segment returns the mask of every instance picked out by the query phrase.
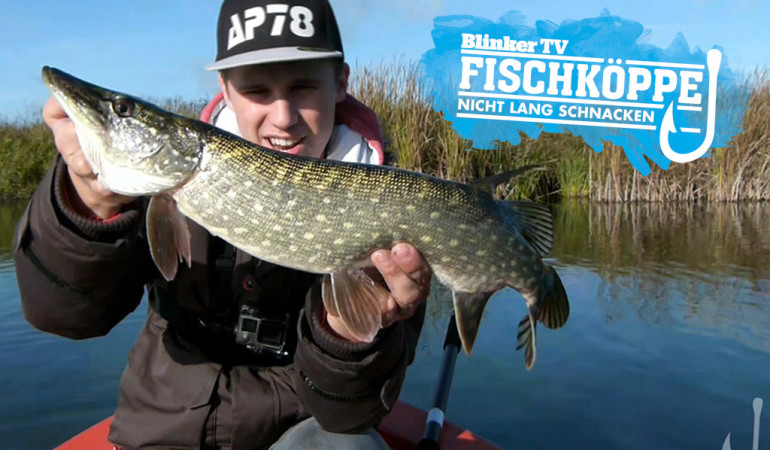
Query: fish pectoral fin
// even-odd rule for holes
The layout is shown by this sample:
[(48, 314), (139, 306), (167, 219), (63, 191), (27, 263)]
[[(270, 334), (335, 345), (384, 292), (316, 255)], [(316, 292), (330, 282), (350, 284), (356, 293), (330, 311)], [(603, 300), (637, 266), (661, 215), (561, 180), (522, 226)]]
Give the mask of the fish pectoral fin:
[(366, 342), (371, 342), (382, 327), (382, 310), (386, 306), (390, 293), (383, 285), (374, 281), (362, 268), (349, 267), (325, 276), (322, 285), (322, 298), (327, 312), (340, 318), (350, 334), (358, 340)]
[(517, 345), (516, 350), (525, 349), (525, 368), (530, 371), (536, 361), (536, 323), (531, 313), (529, 313), (523, 317), (518, 326), (517, 339)]
[(553, 227), (551, 211), (547, 206), (529, 201), (497, 201), (498, 208), (507, 225), (511, 228), (516, 229), (527, 242), (531, 244), (540, 257), (543, 257), (550, 253), (552, 247), (553, 237)]
[(191, 252), (190, 235), (186, 220), (178, 209), (174, 200), (170, 194), (158, 194), (151, 198), (146, 217), (147, 237), (152, 258), (164, 278), (169, 281), (175, 277), (179, 261), (186, 261), (188, 266), (191, 267)]
[(492, 294), (487, 292), (475, 293), (453, 291), (453, 300), (457, 326), (458, 333), (462, 342), (466, 354), (470, 354), (474, 345), (485, 306)]
[(336, 304), (334, 300), (334, 293), (332, 287), (331, 274), (324, 274), (322, 281), (322, 291), (321, 293), (324, 307), (329, 314), (339, 317), (339, 312), (336, 308)]
[(560, 279), (553, 267), (546, 265), (545, 270), (546, 273), (544, 282), (546, 289), (542, 299), (538, 320), (550, 329), (556, 329), (561, 327), (566, 324), (570, 313), (570, 308), (566, 292)]

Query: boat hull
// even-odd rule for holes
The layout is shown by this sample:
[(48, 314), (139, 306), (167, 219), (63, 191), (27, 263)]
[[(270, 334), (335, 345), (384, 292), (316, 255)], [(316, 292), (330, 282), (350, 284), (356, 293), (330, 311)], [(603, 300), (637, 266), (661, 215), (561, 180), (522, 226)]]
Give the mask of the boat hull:
[[(425, 428), (426, 412), (406, 403), (398, 401), (389, 415), (385, 417), (377, 429), (380, 434), (392, 449), (416, 450)], [(110, 443), (107, 439), (112, 417), (108, 417), (72, 438), (59, 446), (54, 450), (114, 450), (118, 447)], [(447, 450), (496, 449), (500, 448), (469, 431), (451, 423), (446, 422), (444, 426), (440, 438), (440, 448)]]

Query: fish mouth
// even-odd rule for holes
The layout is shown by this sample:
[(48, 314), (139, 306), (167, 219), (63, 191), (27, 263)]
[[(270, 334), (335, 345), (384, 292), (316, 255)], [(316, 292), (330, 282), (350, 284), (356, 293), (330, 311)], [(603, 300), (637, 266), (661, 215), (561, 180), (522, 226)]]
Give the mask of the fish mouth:
[(103, 131), (106, 123), (106, 114), (104, 114), (105, 102), (108, 97), (103, 89), (55, 68), (44, 66), (42, 70), (42, 79), (54, 97), (68, 116), (72, 119), (76, 126), (85, 126), (94, 131)]

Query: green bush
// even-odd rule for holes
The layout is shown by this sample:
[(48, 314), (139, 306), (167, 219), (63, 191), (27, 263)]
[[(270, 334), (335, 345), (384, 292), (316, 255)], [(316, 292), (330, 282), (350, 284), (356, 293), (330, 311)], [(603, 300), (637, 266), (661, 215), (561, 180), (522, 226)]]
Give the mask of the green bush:
[(0, 123), (0, 199), (6, 200), (13, 199), (25, 199), (31, 195), (53, 159), (55, 152), (51, 131), (41, 122), (36, 123), (28, 122), (16, 122), (14, 123)]

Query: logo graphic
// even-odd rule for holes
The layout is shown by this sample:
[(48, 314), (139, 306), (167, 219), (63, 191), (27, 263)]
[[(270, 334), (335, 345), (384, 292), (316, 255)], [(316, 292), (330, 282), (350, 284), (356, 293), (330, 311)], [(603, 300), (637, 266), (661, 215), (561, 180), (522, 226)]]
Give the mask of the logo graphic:
[[(756, 398), (753, 400), (754, 420), (754, 426), (753, 443), (752, 450), (758, 450), (759, 433), (760, 423), (760, 419), (761, 411), (763, 404), (763, 400), (760, 398)], [(730, 438), (730, 434), (729, 432), (723, 444), (722, 450), (731, 450)]]
[(290, 18), (289, 30), (298, 37), (312, 37), (315, 31), (312, 21), (313, 15), (311, 10), (303, 6), (292, 6), (290, 9), (288, 4), (269, 4), (264, 7), (258, 6), (247, 9), (243, 12), (244, 20), (242, 24), (239, 14), (235, 14), (230, 17), (231, 25), (228, 34), (228, 50), (237, 45), (255, 38), (255, 30), (263, 25), (270, 19), (270, 36), (279, 36), (284, 33), (287, 14)]
[(704, 156), (711, 147), (727, 145), (731, 137), (738, 132), (749, 93), (726, 66), (726, 61), (720, 48), (691, 51), (680, 34), (667, 50), (644, 43), (645, 30), (638, 22), (610, 15), (605, 9), (600, 17), (556, 24), (537, 20), (535, 27), (525, 26), (522, 14), (510, 11), (497, 22), (471, 16), (446, 16), (435, 18), (433, 34), (436, 48), (424, 54), (425, 79), (432, 93), (435, 109), (442, 111), (458, 133), (479, 148), (492, 148), (495, 142), (507, 140), (516, 146), (522, 132), (535, 139), (542, 132), (569, 132), (582, 137), (596, 152), (602, 152), (605, 140), (621, 146), (632, 164), (645, 176), (651, 172), (645, 156), (666, 170), (671, 162), (684, 163)]

